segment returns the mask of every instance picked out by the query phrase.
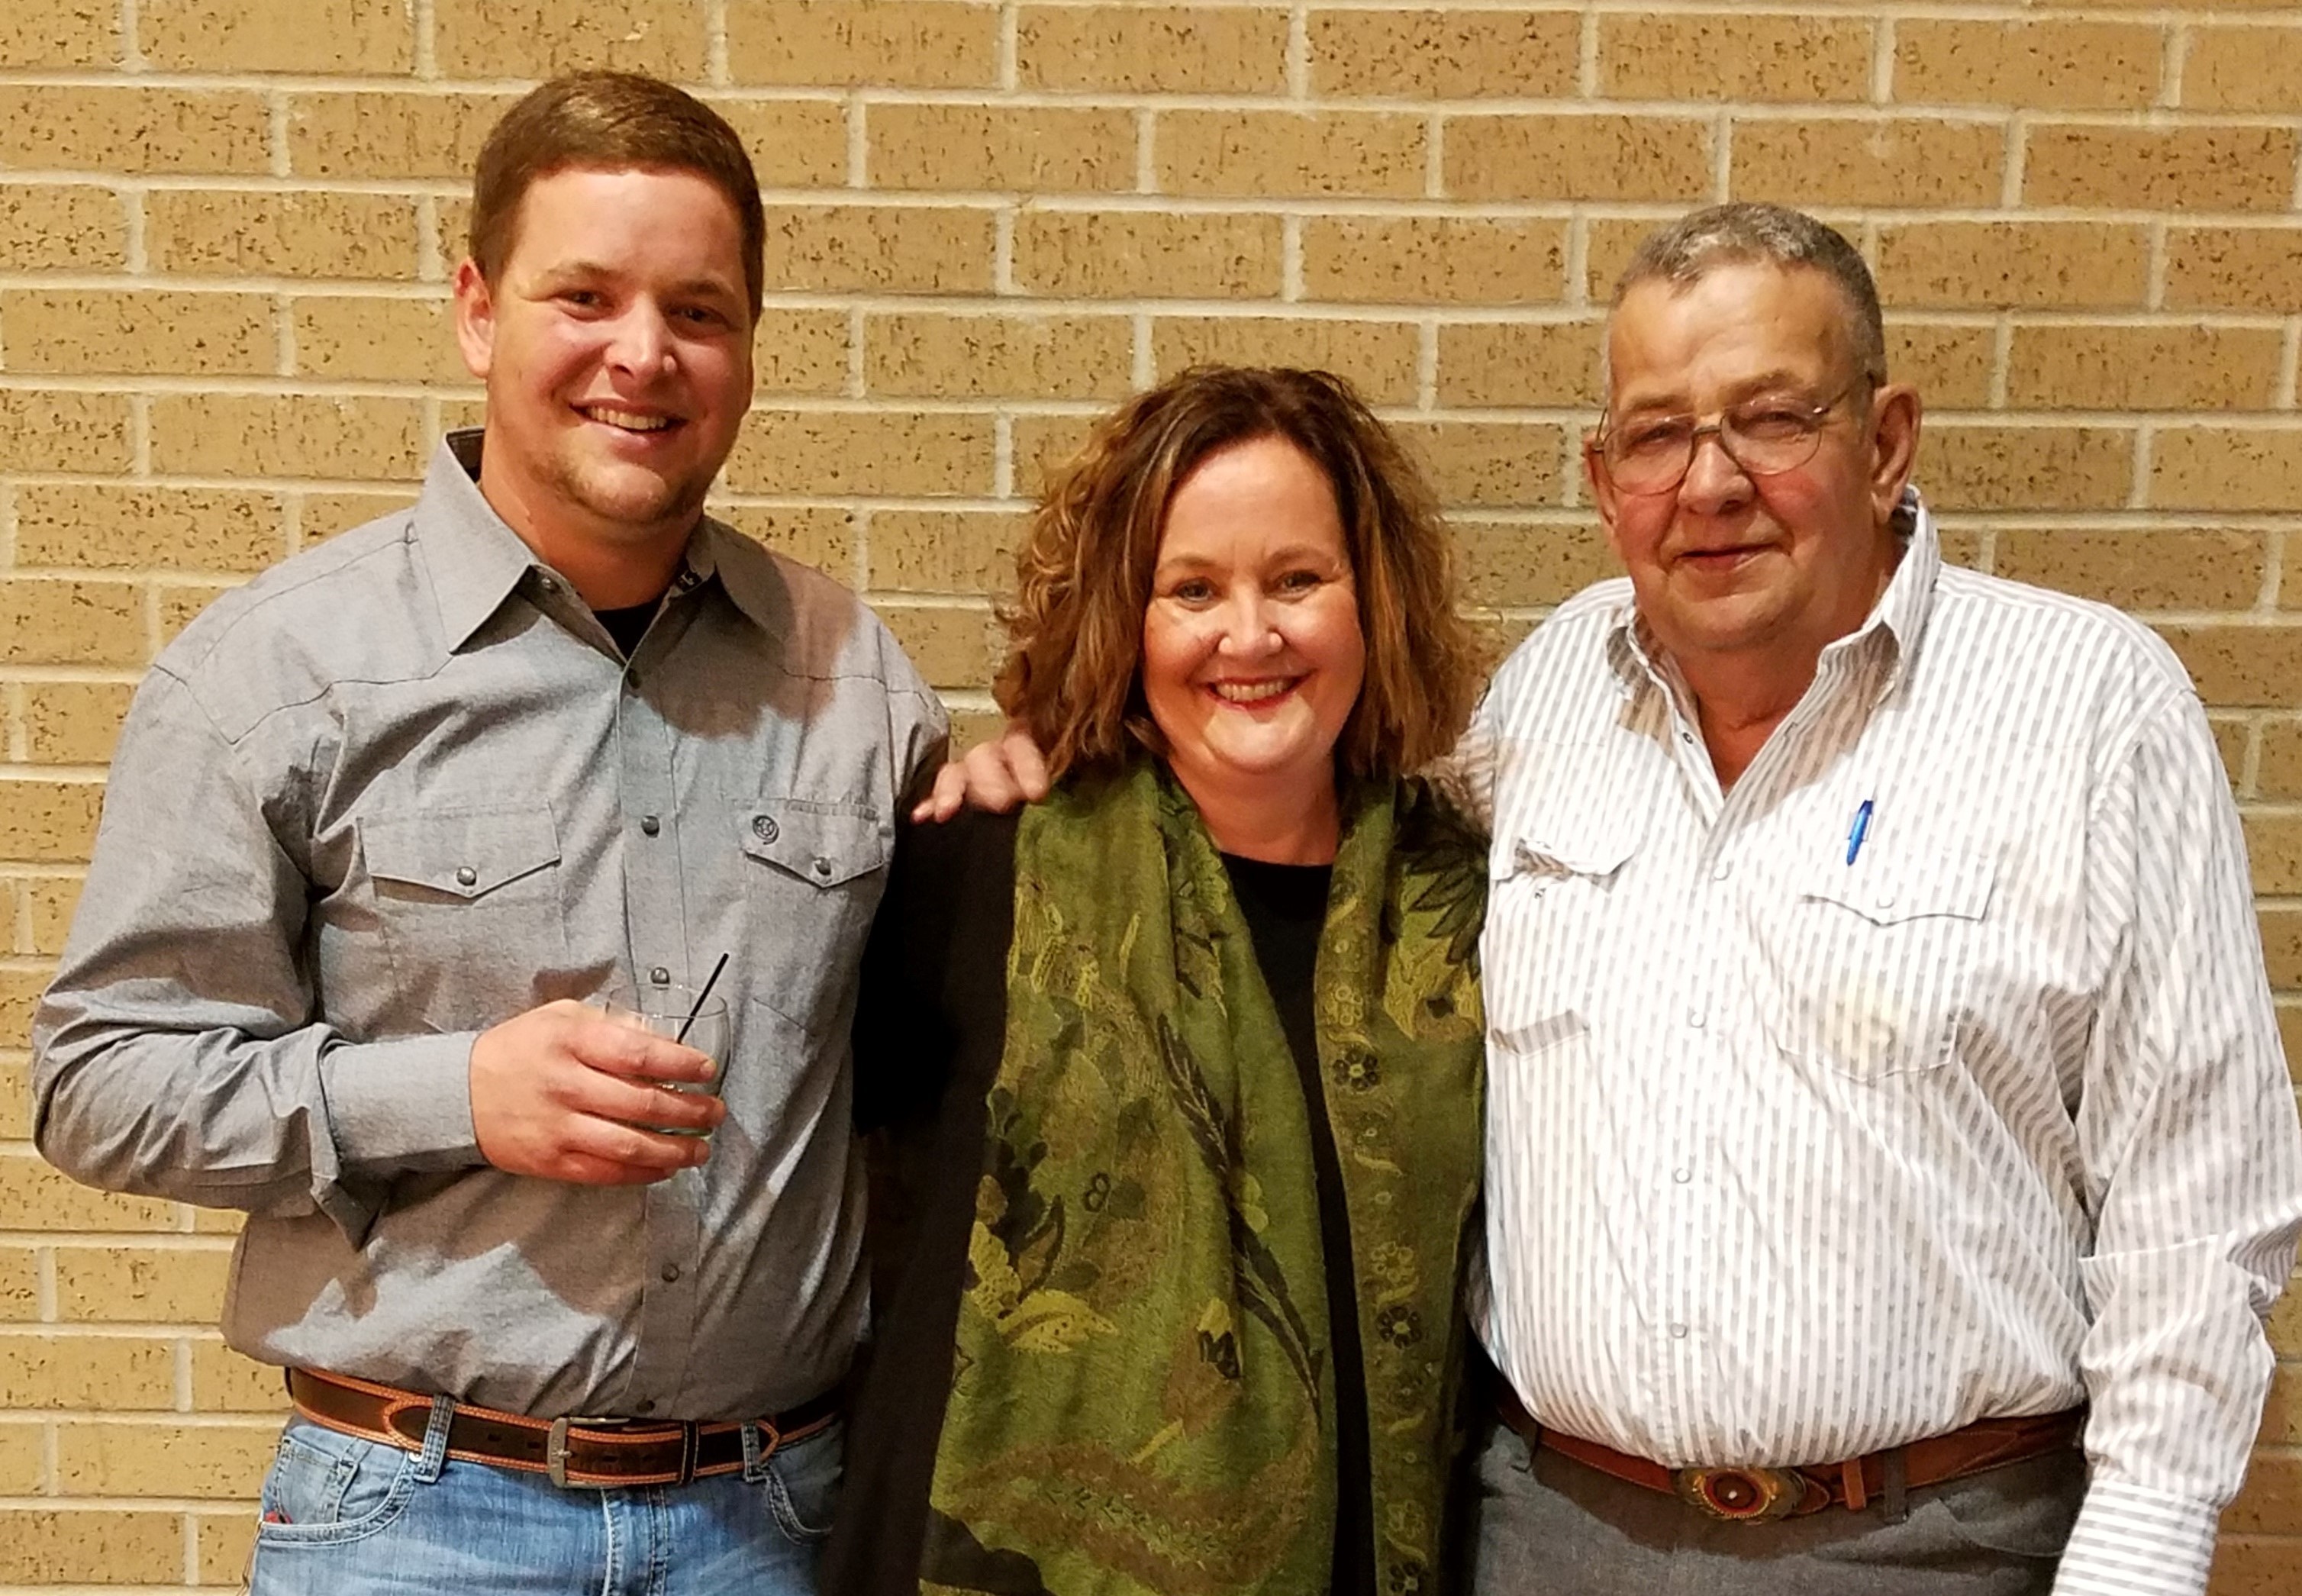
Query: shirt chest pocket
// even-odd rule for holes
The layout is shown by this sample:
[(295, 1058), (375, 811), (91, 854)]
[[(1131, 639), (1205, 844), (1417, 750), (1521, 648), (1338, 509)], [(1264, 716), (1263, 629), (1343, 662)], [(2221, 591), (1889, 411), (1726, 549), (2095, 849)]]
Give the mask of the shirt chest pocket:
[(1933, 842), (1912, 836), (1900, 849), (1872, 848), (1851, 866), (1837, 859), (1822, 859), (1794, 874), (1794, 899), (1780, 920), (1754, 938), (1759, 965), (1753, 973), (1760, 1008), (1781, 1052), (1861, 1080), (1937, 1068), (1953, 1060), (1991, 930), (1990, 910), (1998, 869), (1995, 853), (1967, 837)]
[(788, 1020), (811, 1032), (837, 1021), (855, 982), (865, 937), (882, 891), (892, 844), (892, 824), (886, 817), (864, 811), (770, 800), (738, 806), (735, 816), (752, 929), (746, 949), (760, 975), (756, 995)]
[(1620, 936), (1617, 900), (1621, 877), (1637, 847), (1636, 816), (1626, 814), (1603, 825), (1498, 836), (1490, 856), (1491, 891), (1486, 935), (1482, 945), (1482, 973), (1491, 1044), (1500, 1055), (1549, 1054), (1588, 1034), (1603, 1007), (1604, 982), (1621, 979), (1622, 968), (1609, 949)]
[(360, 849), (390, 955), (398, 998), (435, 1029), (456, 1030), (486, 1027), (563, 993), (568, 954), (559, 872), (561, 848), (552, 812), (540, 804), (466, 809), (398, 811), (363, 815), (357, 823)]

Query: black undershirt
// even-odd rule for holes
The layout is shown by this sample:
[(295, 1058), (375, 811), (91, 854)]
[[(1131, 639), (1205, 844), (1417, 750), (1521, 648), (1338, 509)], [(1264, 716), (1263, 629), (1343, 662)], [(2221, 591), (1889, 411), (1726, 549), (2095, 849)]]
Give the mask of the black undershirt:
[(1327, 1116), (1316, 1046), (1313, 980), (1332, 867), (1269, 863), (1223, 854), (1233, 891), (1250, 931), (1264, 981), (1273, 999), (1300, 1080), (1312, 1130), (1310, 1141), (1320, 1217), (1331, 1328), (1338, 1495), (1332, 1590), (1336, 1596), (1374, 1596), (1374, 1573), (1370, 1457), (1364, 1368), (1348, 1218), (1337, 1149)]
[(610, 609), (594, 609), (593, 614), (608, 632), (622, 656), (629, 660), (659, 609), (660, 601), (651, 600), (643, 604)]

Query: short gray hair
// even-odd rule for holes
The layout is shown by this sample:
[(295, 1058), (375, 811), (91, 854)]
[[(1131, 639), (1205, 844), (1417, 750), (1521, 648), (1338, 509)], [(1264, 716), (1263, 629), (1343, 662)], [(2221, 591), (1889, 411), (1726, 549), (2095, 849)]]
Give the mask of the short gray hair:
[(1706, 207), (1658, 230), (1644, 239), (1617, 282), (1610, 308), (1619, 307), (1627, 290), (1642, 282), (1659, 280), (1682, 288), (1694, 283), (1717, 266), (1732, 264), (1770, 264), (1779, 267), (1806, 267), (1821, 272), (1838, 287), (1849, 311), (1847, 329), (1861, 373), (1875, 384), (1887, 379), (1882, 316), (1875, 281), (1859, 252), (1841, 233), (1804, 213), (1768, 203), (1736, 202)]

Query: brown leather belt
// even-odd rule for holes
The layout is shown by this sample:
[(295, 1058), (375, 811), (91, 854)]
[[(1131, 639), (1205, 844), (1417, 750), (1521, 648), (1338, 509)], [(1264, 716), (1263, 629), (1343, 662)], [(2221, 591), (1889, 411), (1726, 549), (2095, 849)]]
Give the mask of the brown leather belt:
[[(449, 1424), (447, 1457), (548, 1475), (556, 1486), (610, 1487), (686, 1483), (693, 1479), (736, 1472), (744, 1466), (742, 1422), (648, 1422), (592, 1418), (537, 1419), (458, 1403)], [(295, 1407), (304, 1416), (331, 1430), (416, 1452), (424, 1450), (433, 1399), (429, 1396), (343, 1375), (290, 1368), (287, 1385)], [(759, 1457), (819, 1432), (836, 1418), (843, 1403), (843, 1388), (836, 1388), (783, 1414), (752, 1422), (760, 1432)]]
[(1890, 1517), (1900, 1516), (1903, 1492), (1945, 1482), (2074, 1446), (2080, 1437), (2084, 1408), (2043, 1415), (1980, 1420), (1960, 1430), (1836, 1464), (1780, 1467), (1750, 1466), (1672, 1468), (1537, 1424), (1505, 1383), (1498, 1395), (1498, 1414), (1533, 1447), (1542, 1447), (1616, 1479), (1681, 1499), (1715, 1519), (1738, 1523), (1759, 1523), (1841, 1507), (1860, 1512), (1874, 1499), (1886, 1501)]

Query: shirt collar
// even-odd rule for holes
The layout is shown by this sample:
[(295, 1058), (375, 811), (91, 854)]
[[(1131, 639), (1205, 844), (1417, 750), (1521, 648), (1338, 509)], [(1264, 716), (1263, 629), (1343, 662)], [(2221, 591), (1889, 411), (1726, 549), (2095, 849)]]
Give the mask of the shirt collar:
[[(1907, 484), (1891, 519), (1892, 531), (1904, 547), (1897, 569), (1861, 627), (1825, 647), (1825, 663), (1847, 653), (1879, 652), (1885, 659), (1878, 693), (1882, 699), (1903, 677), (1916, 653), (1932, 609), (1942, 562), (1937, 529), (1918, 488)], [(1659, 653), (1637, 613), (1634, 598), (1625, 596), (1606, 634), (1608, 657), (1627, 696), (1643, 681), (1663, 684)]]
[[(559, 583), (572, 603), (582, 603), (563, 578), (545, 566), (485, 500), (477, 483), (484, 433), (479, 428), (449, 432), (431, 461), (416, 511), (415, 535), (430, 575), (448, 651), (460, 649), (525, 581)], [(742, 614), (766, 631), (777, 612), (768, 562), (747, 556), (748, 539), (707, 517), (689, 542), (682, 567), (673, 579), (672, 594), (685, 594), (715, 578)]]

